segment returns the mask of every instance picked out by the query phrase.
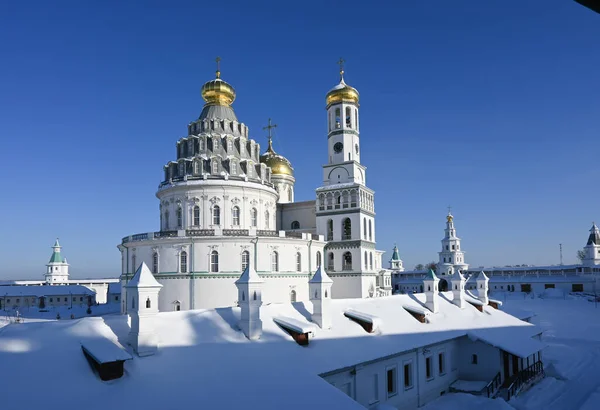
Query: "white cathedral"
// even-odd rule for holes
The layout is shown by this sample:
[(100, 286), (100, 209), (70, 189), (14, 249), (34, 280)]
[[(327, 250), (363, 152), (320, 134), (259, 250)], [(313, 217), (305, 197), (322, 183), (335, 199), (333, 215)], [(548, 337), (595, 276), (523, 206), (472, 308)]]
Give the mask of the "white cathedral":
[(332, 298), (364, 298), (391, 295), (391, 271), (382, 268), (382, 251), (376, 250), (374, 192), (366, 186), (366, 168), (360, 161), (359, 92), (344, 82), (344, 70), (340, 69), (340, 82), (326, 94), (327, 128), (327, 164), (323, 166), (323, 186), (316, 188), (316, 200), (294, 202), (294, 170), (289, 160), (273, 151), (271, 135), (274, 126), (269, 119), (267, 149), (261, 156), (259, 143), (250, 138), (249, 128), (238, 119), (232, 107), (236, 96), (234, 88), (222, 79), (217, 67), (216, 78), (202, 85), (201, 93), (205, 103), (198, 119), (188, 124), (187, 135), (176, 142), (176, 159), (164, 165), (164, 179), (159, 185), (156, 195), (159, 200), (160, 230), (124, 237), (118, 247), (122, 254), (121, 295), (123, 313), (127, 312), (127, 283), (144, 261), (162, 287), (158, 304), (159, 311), (182, 310), (234, 306), (239, 302), (235, 282), (250, 263), (264, 281), (263, 303), (309, 301), (309, 279), (320, 266), (333, 281), (331, 292)]

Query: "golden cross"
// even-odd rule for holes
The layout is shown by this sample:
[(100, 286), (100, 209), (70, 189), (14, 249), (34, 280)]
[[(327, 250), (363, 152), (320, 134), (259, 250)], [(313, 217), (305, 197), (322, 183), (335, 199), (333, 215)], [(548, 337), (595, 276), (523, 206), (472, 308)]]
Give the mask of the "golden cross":
[(215, 60), (217, 65), (216, 77), (219, 78), (220, 78), (220, 63), (221, 59), (218, 55)]
[(268, 120), (268, 125), (264, 127), (263, 126), (263, 130), (268, 130), (268, 138), (271, 139), (272, 137), (272, 129), (277, 127), (277, 125), (276, 124), (272, 124), (271, 119), (270, 117)]
[(346, 60), (342, 60), (344, 59), (340, 57), (339, 61), (337, 63), (340, 67), (340, 75), (343, 76), (344, 72), (343, 65), (345, 61)]
[(450, 215), (451, 212), (451, 208), (453, 207), (449, 206), (448, 207), (448, 212)]

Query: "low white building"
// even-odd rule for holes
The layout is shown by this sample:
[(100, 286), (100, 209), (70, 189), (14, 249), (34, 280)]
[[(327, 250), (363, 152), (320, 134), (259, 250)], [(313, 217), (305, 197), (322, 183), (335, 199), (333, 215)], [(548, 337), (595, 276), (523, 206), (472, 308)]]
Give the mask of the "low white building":
[(78, 285), (73, 285), (53, 286), (44, 285), (40, 286), (4, 286), (0, 287), (0, 310), (21, 310), (25, 308), (45, 309), (50, 307), (75, 306), (82, 307), (96, 304), (95, 292), (86, 287)]
[[(446, 234), (442, 242), (442, 249), (437, 267), (438, 275), (440, 279), (440, 290), (448, 290), (448, 280), (447, 275), (452, 271), (461, 271), (467, 278), (466, 289), (475, 289), (474, 276), (483, 270), (489, 279), (489, 291), (532, 292), (538, 294), (548, 289), (558, 289), (564, 293), (575, 292), (585, 292), (592, 293), (600, 290), (600, 229), (593, 223), (587, 242), (584, 248), (586, 255), (581, 264), (575, 265), (496, 267), (469, 269), (469, 265), (465, 263), (464, 254), (460, 246), (460, 241), (458, 237), (452, 238), (457, 235), (453, 222), (453, 216), (449, 214), (447, 218)], [(399, 293), (416, 293), (423, 292), (422, 282), (427, 272), (423, 271), (395, 269), (392, 273), (393, 291)]]
[[(45, 280), (16, 280), (0, 281), (0, 294), (10, 294), (16, 292), (16, 290), (8, 290), (4, 287), (13, 286), (19, 286), (23, 287), (30, 286), (82, 286), (90, 290), (94, 295), (94, 303), (102, 304), (107, 303), (107, 295), (110, 284), (120, 284), (119, 278), (103, 279), (70, 279), (69, 270), (69, 265), (66, 258), (61, 255), (62, 247), (57, 239), (52, 247), (53, 251), (49, 261), (46, 265), (46, 272), (44, 275)], [(58, 292), (69, 294), (68, 290), (63, 289)]]

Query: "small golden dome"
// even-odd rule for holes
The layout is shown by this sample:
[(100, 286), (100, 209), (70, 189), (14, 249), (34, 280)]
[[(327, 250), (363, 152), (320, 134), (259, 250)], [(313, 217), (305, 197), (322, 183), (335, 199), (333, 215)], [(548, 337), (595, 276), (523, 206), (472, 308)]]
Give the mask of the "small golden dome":
[(278, 154), (274, 151), (272, 147), (272, 142), (269, 138), (269, 144), (266, 152), (260, 156), (260, 162), (266, 165), (271, 168), (272, 175), (286, 175), (293, 176), (294, 174), (293, 169), (290, 162), (284, 157)]
[(448, 214), (447, 217), (447, 222), (452, 222), (453, 220), (453, 216), (450, 214)]
[(216, 75), (216, 79), (207, 82), (202, 86), (201, 91), (202, 98), (206, 101), (207, 104), (229, 106), (232, 104), (236, 97), (235, 90), (231, 85), (221, 79), (220, 78), (220, 71), (217, 69)]
[(358, 91), (354, 88), (346, 84), (342, 76), (339, 84), (334, 87), (327, 93), (326, 98), (326, 102), (327, 106), (333, 103), (346, 102), (350, 102), (358, 104), (359, 100), (359, 95)]

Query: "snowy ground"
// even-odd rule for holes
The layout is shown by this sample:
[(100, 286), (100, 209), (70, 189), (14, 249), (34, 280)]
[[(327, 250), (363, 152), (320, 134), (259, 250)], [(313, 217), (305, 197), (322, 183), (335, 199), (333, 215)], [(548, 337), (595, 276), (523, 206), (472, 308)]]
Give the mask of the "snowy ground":
[(585, 297), (549, 294), (544, 297), (525, 297), (520, 293), (501, 293), (492, 296), (504, 302), (503, 310), (517, 312), (530, 311), (536, 313), (531, 322), (544, 328), (543, 342), (549, 346), (542, 352), (547, 377), (539, 383), (507, 403), (499, 399), (494, 400), (462, 394), (448, 394), (425, 406), (426, 410), (458, 409), (527, 410), (600, 410), (600, 376), (598, 370), (600, 366), (600, 303), (596, 306)]

